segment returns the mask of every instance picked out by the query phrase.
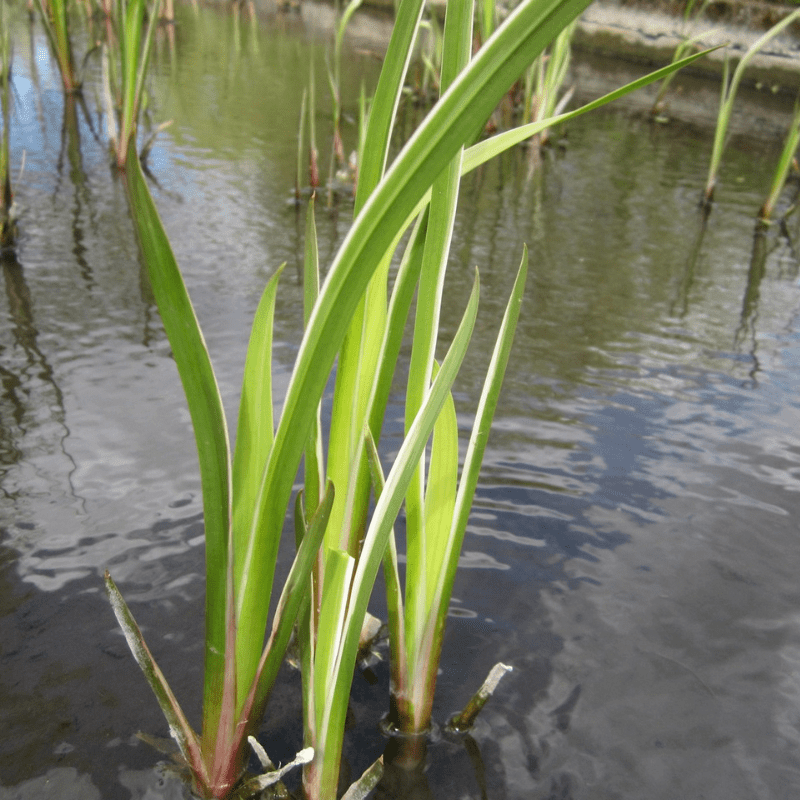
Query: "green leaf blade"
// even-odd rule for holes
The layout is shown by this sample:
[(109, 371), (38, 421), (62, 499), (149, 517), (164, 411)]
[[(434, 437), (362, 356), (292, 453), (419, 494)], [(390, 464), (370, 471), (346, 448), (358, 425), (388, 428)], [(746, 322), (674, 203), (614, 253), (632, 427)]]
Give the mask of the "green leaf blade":
[(508, 364), (525, 288), (528, 268), (528, 254), (525, 246), (511, 295), (502, 320), (479, 402), (457, 492), (450, 529), (442, 559), (442, 564), (431, 605), (431, 615), (426, 636), (426, 657), (429, 667), (428, 681), (434, 680), (439, 658), (443, 633), (460, 554), (491, 425), (497, 405), (506, 368)]
[(355, 214), (359, 211), (380, 180), (386, 167), (392, 130), (408, 67), (413, 51), (413, 45), (424, 6), (424, 0), (401, 0), (391, 38), (370, 110), (362, 162), (359, 166), (359, 177), (355, 205)]
[(239, 727), (244, 734), (260, 720), (271, 690), (284, 657), (295, 622), (309, 602), (308, 588), (317, 553), (322, 543), (334, 499), (334, 486), (329, 483), (318, 507), (307, 525), (279, 600), (275, 613), (271, 635), (262, 653), (255, 679), (240, 717)]
[[(425, 398), (432, 378), (446, 268), (454, 227), (461, 173), (462, 147), (457, 150), (447, 167), (436, 179), (433, 186), (417, 301), (412, 350), (406, 396), (406, 428), (410, 426)], [(414, 664), (416, 644), (426, 621), (426, 603), (432, 533), (427, 530), (427, 517), (424, 496), (426, 480), (423, 458), (410, 485), (406, 500), (407, 567), (406, 576), (406, 622), (410, 663)], [(441, 85), (444, 89), (452, 84), (469, 60), (472, 38), (473, 5), (462, 0), (452, 0), (447, 5), (444, 33)]]
[[(272, 380), (272, 350), (274, 314), (278, 285), (284, 263), (269, 280), (258, 305), (252, 326), (245, 363), (232, 469), (232, 518), (234, 542), (234, 585), (240, 584), (242, 564), (235, 554), (246, 551), (264, 472), (274, 439)], [(237, 706), (241, 706), (248, 689), (247, 674), (240, 671), (237, 677)]]
[(196, 782), (201, 786), (207, 784), (207, 774), (198, 739), (160, 669), (156, 663), (129, 608), (107, 570), (104, 579), (111, 606), (133, 655), (155, 695), (169, 726), (171, 734), (177, 743), (184, 759), (194, 774)]
[(231, 512), (230, 452), (227, 427), (219, 391), (206, 345), (180, 272), (156, 208), (145, 182), (134, 144), (130, 142), (127, 153), (126, 180), (131, 212), (145, 265), (184, 389), (195, 433), (201, 475), (206, 543), (206, 625), (204, 707), (204, 737), (208, 734), (215, 738), (224, 678), (224, 658), (226, 639), (226, 589)]
[(433, 612), (432, 605), (444, 566), (444, 561), (455, 507), (458, 478), (458, 467), (459, 455), (457, 418), (452, 393), (449, 393), (434, 428), (429, 471), (425, 496), (425, 525), (428, 543), (427, 557), (424, 566), (426, 573), (426, 591), (424, 602), (426, 620)]
[[(403, 150), (362, 209), (343, 242), (330, 269), (302, 343), (283, 408), (260, 497), (257, 528), (264, 533), (255, 539), (245, 558), (274, 568), (278, 548), (274, 532), (282, 527), (294, 481), (319, 402), (344, 335), (372, 275), (437, 176), (457, 152), (480, 129), (496, 105), (533, 57), (567, 24), (589, 4), (589, 0), (548, 1), (522, 4), (512, 13), (451, 86)], [(243, 582), (238, 600), (239, 647), (260, 646), (266, 623), (266, 603), (263, 585), (253, 571), (254, 580)]]

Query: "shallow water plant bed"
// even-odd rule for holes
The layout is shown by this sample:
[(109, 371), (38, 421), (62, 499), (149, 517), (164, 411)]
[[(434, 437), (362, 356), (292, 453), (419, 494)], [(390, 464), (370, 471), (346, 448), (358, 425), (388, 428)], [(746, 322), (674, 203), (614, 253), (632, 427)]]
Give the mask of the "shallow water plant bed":
[[(143, 38), (144, 2), (136, 0), (126, 8), (120, 87), (124, 102), (116, 160), (125, 184), (144, 264), (188, 401), (200, 461), (206, 552), (206, 616), (202, 726), (195, 731), (156, 662), (110, 573), (105, 582), (118, 622), (166, 717), (197, 795), (210, 798), (246, 796), (280, 777), (250, 738), (257, 730), (293, 630), (302, 671), (304, 745), (298, 756), (306, 797), (327, 800), (336, 794), (351, 682), (367, 622), (367, 609), (378, 570), (386, 572), (392, 666), (391, 723), (413, 737), (429, 729), (447, 614), (462, 541), (521, 306), (528, 266), (525, 249), (504, 311), (497, 315), (495, 337), (462, 462), (452, 386), (466, 355), (477, 313), (481, 285), (475, 272), (460, 321), (442, 336), (441, 305), (462, 176), (550, 125), (593, 109), (680, 66), (676, 65), (571, 112), (514, 129), (474, 144), (494, 108), (532, 59), (575, 18), (586, 2), (524, 2), (472, 57), (472, 4), (451, 2), (445, 26), (440, 100), (394, 161), (388, 164), (389, 142), (423, 3), (407, 0), (401, 5), (388, 55), (370, 111), (360, 164), (353, 225), (326, 269), (322, 286), (312, 202), (307, 215), (304, 268), (305, 330), (278, 420), (273, 418), (272, 329), (281, 269), (268, 281), (254, 319), (244, 370), (235, 449), (231, 448), (220, 393), (200, 326), (139, 161), (135, 126), (154, 28), (154, 10)], [(413, 330), (403, 437), (389, 458), (380, 449), (383, 419), (405, 330)], [(289, 508), (293, 510), (296, 555), (278, 599), (274, 591), (278, 546)], [(337, 359), (336, 384), (326, 452), (323, 447), (320, 405)], [(394, 523), (403, 508), (405, 516), (405, 581), (401, 582)], [(251, 746), (261, 757), (268, 774), (241, 783)], [(486, 688), (457, 725), (462, 729), (486, 699)], [(397, 275), (390, 281), (390, 264), (401, 239), (404, 247)], [(383, 767), (379, 760), (364, 780), (371, 783)], [(293, 491), (302, 462), (303, 490)]]
[[(441, 301), (461, 175), (554, 122), (544, 119), (467, 148), (523, 68), (585, 7), (585, 2), (524, 2), (472, 58), (472, 4), (451, 1), (446, 20), (440, 99), (391, 165), (386, 166), (392, 128), (423, 4), (418, 0), (403, 0), (371, 109), (360, 164), (354, 223), (334, 257), (322, 287), (312, 202), (307, 215), (304, 276), (306, 329), (277, 424), (273, 422), (271, 371), (272, 324), (280, 271), (268, 283), (254, 321), (245, 368), (235, 450), (231, 458), (224, 412), (205, 343), (185, 286), (142, 173), (131, 135), (124, 174), (142, 255), (187, 396), (199, 454), (205, 514), (206, 560), (206, 646), (202, 731), (193, 731), (109, 574), (105, 580), (118, 621), (165, 714), (198, 794), (209, 799), (242, 796), (276, 776), (238, 783), (295, 623), (304, 698), (303, 788), (308, 800), (327, 800), (336, 794), (350, 688), (376, 574), (384, 564), (393, 670), (392, 721), (402, 732), (416, 735), (428, 729), (445, 622), (462, 541), (524, 291), (528, 260), (525, 253), (497, 336), (464, 461), (459, 472), (458, 426), (450, 390), (465, 356), (476, 317), (479, 294), (477, 274), (462, 319), (440, 362), (436, 357)], [(377, 447), (395, 366), (415, 291), (416, 303), (406, 403), (405, 436), (385, 475)], [(278, 545), (301, 459), (304, 463), (304, 489), (294, 500), (296, 556), (269, 628), (267, 617), (273, 590)], [(323, 452), (320, 405), (336, 355), (338, 361), (327, 455)], [(406, 579), (401, 589), (392, 525), (404, 506), (406, 528)], [(390, 292), (388, 266), (404, 232), (415, 225)], [(571, 118), (659, 77), (655, 74), (556, 120)], [(491, 691), (485, 688), (461, 721), (472, 718)], [(371, 784), (383, 768), (379, 760), (358, 784)], [(376, 502), (368, 514), (371, 488)]]
[[(653, 126), (615, 114), (569, 124), (566, 147), (549, 150), (538, 173), (528, 180), (518, 151), (476, 168), (462, 180), (441, 313), (446, 346), (471, 300), (473, 266), (481, 266), (481, 309), (453, 402), (463, 441), (458, 463), (446, 443), (453, 424), (449, 397), (434, 427), (436, 470), (425, 464), (427, 487), (414, 498), (425, 532), (446, 528), (436, 504), (449, 508), (488, 363), (523, 245), (531, 243), (528, 286), (495, 430), (491, 434), (443, 644), (433, 721), (442, 724), (498, 659), (515, 666), (468, 735), (432, 737), (386, 754), (381, 796), (487, 797), (590, 796), (592, 775), (605, 774), (608, 792), (624, 797), (632, 784), (655, 798), (679, 784), (692, 796), (721, 784), (727, 796), (759, 792), (737, 768), (749, 762), (776, 797), (788, 796), (796, 765), (785, 749), (786, 672), (793, 638), (763, 633), (783, 630), (795, 611), (797, 355), (785, 342), (796, 335), (796, 258), (773, 230), (751, 244), (749, 218), (761, 202), (759, 173), (774, 154), (729, 146), (720, 199), (702, 242), (693, 206), (706, 165), (681, 126)], [(157, 755), (130, 735), (139, 728), (162, 735), (166, 729), (99, 590), (103, 566), (113, 573), (193, 725), (199, 720), (202, 672), (202, 523), (188, 419), (146, 278), (137, 269), (119, 176), (110, 181), (106, 148), (84, 129), (82, 147), (36, 155), (42, 124), (52, 149), (59, 144), (59, 113), (27, 114), (28, 94), (19, 92), (11, 144), (23, 235), (3, 267), (3, 502), (2, 693), (7, 732), (0, 746), (0, 783), (16, 797), (83, 784), (82, 799), (155, 796)], [(303, 271), (311, 327), (318, 260), (325, 272), (345, 232), (343, 208), (318, 213), (320, 253), (313, 246), (314, 217), (281, 205), (293, 179), (293, 142), (282, 148), (263, 116), (221, 115), (203, 126), (170, 110), (179, 125), (152, 153), (153, 193), (208, 339), (223, 397), (237, 398), (248, 330), (259, 297), (284, 258), (290, 263), (275, 281), (275, 399), (279, 405), (302, 332)], [(292, 651), (310, 679), (302, 713), (300, 675), (283, 666), (259, 736), (276, 764), (284, 765), (303, 749), (303, 719), (311, 737), (326, 725), (323, 697), (336, 666), (329, 647)], [(245, 27), (237, 56), (219, 46), (220, 28), (209, 26), (209, 50), (186, 45), (171, 72), (166, 49), (157, 55), (156, 106), (187, 95), (189, 60), (231, 64), (235, 75), (254, 76), (279, 48), (266, 35), (252, 42)], [(356, 671), (351, 703), (355, 725), (344, 737), (346, 783), (389, 748), (374, 725), (389, 706), (391, 659), (375, 666), (372, 687)], [(408, 676), (427, 645), (422, 611), (435, 600), (435, 557), (422, 571), (426, 592), (406, 593), (407, 528), (402, 518), (395, 529), (398, 610), (408, 622), (396, 638)], [(382, 438), (357, 437), (370, 454), (370, 493), (383, 492), (403, 440), (403, 396), (392, 395)], [(198, 69), (210, 106), (223, 95), (249, 111), (267, 104), (257, 87)], [(326, 474), (314, 469), (293, 482), (306, 485), (296, 530), (306, 532)], [(410, 245), (405, 286), (415, 292), (412, 266), (439, 212)], [(282, 53), (292, 77), (308, 73), (295, 40)], [(54, 68), (41, 96), (58, 113), (63, 96)], [(334, 589), (338, 573), (347, 579), (348, 557), (333, 555), (325, 566)], [(411, 695), (398, 698), (396, 717), (413, 720)], [(294, 233), (309, 242), (307, 257), (294, 264)], [(26, 81), (26, 47), (16, 50), (15, 73)], [(340, 604), (316, 628), (335, 631)], [(36, 172), (19, 175), (21, 146)], [(295, 542), (287, 541), (278, 566), (288, 568)], [(265, 166), (255, 186), (246, 181), (252, 163)], [(203, 140), (210, 129), (224, 143), (216, 150)], [(483, 143), (461, 156), (467, 168)], [(400, 291), (388, 315), (400, 317)], [(180, 38), (188, 42), (188, 8)]]

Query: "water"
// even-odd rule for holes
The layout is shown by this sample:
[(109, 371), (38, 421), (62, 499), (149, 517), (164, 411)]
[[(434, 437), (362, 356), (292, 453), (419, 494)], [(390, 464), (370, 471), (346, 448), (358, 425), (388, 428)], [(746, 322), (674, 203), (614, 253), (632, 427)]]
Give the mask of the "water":
[[(753, 243), (753, 217), (764, 198), (779, 145), (774, 139), (735, 138), (724, 160), (717, 205), (704, 228), (696, 210), (712, 141), (703, 126), (654, 126), (620, 109), (573, 123), (532, 180), (521, 150), (465, 178), (444, 312), (444, 336), (456, 328), (477, 264), (483, 281), (479, 331), (455, 391), (464, 428), (470, 422), (495, 330), (525, 241), (531, 250), (531, 272), (512, 360), (487, 454), (456, 584), (435, 709), (438, 723), (462, 705), (497, 660), (514, 665), (467, 741), (437, 740), (415, 787), (403, 775), (387, 778), (382, 797), (537, 798), (788, 798), (800, 792), (800, 552), (796, 514), (800, 501), (800, 295), (794, 246), (775, 232)], [(2, 262), (5, 298), (0, 311), (0, 476), (0, 605), (0, 797), (179, 798), (180, 783), (153, 770), (161, 755), (134, 737), (136, 730), (166, 737), (166, 727), (114, 621), (102, 590), (102, 570), (111, 568), (177, 694), (196, 722), (201, 681), (203, 569), (201, 505), (190, 423), (166, 340), (142, 274), (121, 186), (110, 172), (92, 92), (87, 92), (88, 117), (65, 106), (43, 35), (16, 21), (14, 169), (26, 164), (15, 191), (24, 211), (18, 248)], [(324, 74), (324, 44), (311, 21), (288, 16), (255, 30), (212, 11), (182, 9), (173, 47), (160, 41), (152, 94), (158, 120), (173, 119), (149, 157), (155, 195), (205, 331), (229, 413), (235, 408), (249, 324), (265, 280), (286, 260), (276, 324), (276, 393), (285, 388), (301, 325), (301, 291), (297, 271), (303, 222), (288, 203), (294, 184), (295, 125), (310, 57), (317, 69), (319, 142), (325, 171), (330, 124)], [(357, 725), (345, 744), (349, 768), (356, 774), (384, 749), (376, 721), (386, 708), (388, 669), (375, 666), (376, 685), (355, 677), (353, 707)], [(298, 677), (286, 667), (268, 713), (264, 739), (273, 758), (286, 761), (300, 744)], [(354, 147), (358, 85), (374, 86), (379, 62), (362, 50), (348, 56), (344, 135), (347, 149)], [(347, 228), (351, 207), (345, 200), (318, 217), (324, 263)]]

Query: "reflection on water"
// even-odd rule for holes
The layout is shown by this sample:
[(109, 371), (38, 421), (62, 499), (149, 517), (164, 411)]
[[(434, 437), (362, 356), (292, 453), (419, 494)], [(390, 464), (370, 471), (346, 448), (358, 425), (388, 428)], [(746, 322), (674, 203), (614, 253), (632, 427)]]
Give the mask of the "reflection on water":
[[(478, 264), (483, 286), (478, 332), (456, 388), (456, 406), (467, 429), (524, 241), (530, 246), (531, 272), (514, 350), (464, 548), (439, 680), (436, 715), (440, 722), (463, 704), (497, 659), (515, 666), (483, 713), (468, 743), (440, 737), (430, 745), (426, 772), (385, 781), (382, 797), (559, 798), (788, 798), (800, 793), (800, 604), (797, 514), (800, 501), (800, 353), (797, 226), (753, 236), (753, 217), (763, 201), (777, 147), (734, 140), (724, 162), (717, 204), (707, 221), (697, 211), (711, 135), (610, 112), (574, 123), (530, 180), (524, 151), (509, 154), (465, 178), (443, 314), (444, 338), (456, 329)], [(18, 22), (15, 70), (14, 170), (26, 150), (26, 169), (15, 191), (24, 212), (17, 252), (4, 256), (0, 332), (0, 599), (0, 716), (0, 798), (39, 791), (50, 775), (61, 787), (60, 797), (172, 797), (175, 787), (151, 770), (159, 756), (131, 736), (136, 730), (165, 735), (159, 712), (127, 651), (100, 588), (102, 569), (112, 567), (180, 698), (199, 698), (202, 621), (202, 522), (191, 428), (165, 337), (139, 266), (121, 187), (109, 171), (96, 110), (64, 103), (40, 33)], [(324, 87), (324, 42), (298, 18), (284, 31), (183, 8), (173, 41), (161, 43), (152, 95), (158, 117), (176, 122), (159, 137), (149, 159), (156, 197), (206, 333), (229, 412), (235, 406), (248, 328), (264, 282), (284, 260), (297, 265), (303, 220), (286, 202), (294, 191), (295, 124), (310, 59)], [(388, 669), (375, 666), (376, 685), (356, 678), (346, 766), (356, 775), (386, 746), (375, 730), (386, 703)], [(284, 389), (302, 325), (299, 273), (289, 268), (282, 279), (276, 323), (276, 393)], [(271, 707), (264, 737), (273, 759), (286, 761), (299, 745), (297, 676), (287, 668)], [(377, 63), (368, 55), (353, 56), (344, 115), (346, 149), (354, 143), (357, 87), (374, 85)], [(318, 218), (322, 259), (330, 259), (352, 213), (344, 201)], [(331, 120), (320, 97), (318, 137), (325, 142)]]

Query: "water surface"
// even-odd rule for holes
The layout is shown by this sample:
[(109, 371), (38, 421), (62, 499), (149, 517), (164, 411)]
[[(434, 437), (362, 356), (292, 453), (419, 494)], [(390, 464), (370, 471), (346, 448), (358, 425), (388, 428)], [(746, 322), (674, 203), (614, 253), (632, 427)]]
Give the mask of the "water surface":
[[(779, 142), (736, 138), (724, 159), (717, 205), (705, 226), (696, 209), (711, 146), (710, 132), (698, 126), (656, 125), (620, 109), (572, 123), (532, 179), (522, 149), (465, 178), (443, 314), (445, 339), (456, 329), (478, 265), (483, 286), (478, 331), (455, 392), (464, 430), (470, 423), (498, 321), (526, 241), (532, 266), (512, 360), (490, 442), (456, 585), (435, 710), (439, 723), (464, 703), (497, 659), (514, 666), (467, 742), (437, 741), (415, 792), (434, 798), (726, 798), (789, 798), (800, 791), (800, 604), (797, 512), (800, 505), (800, 366), (797, 226), (753, 240), (753, 218), (766, 193)], [(196, 718), (201, 679), (203, 571), (202, 514), (191, 427), (165, 336), (141, 269), (121, 185), (108, 168), (102, 123), (89, 90), (85, 107), (65, 106), (43, 34), (16, 21), (14, 169), (26, 164), (15, 191), (24, 211), (18, 248), (2, 260), (5, 300), (0, 307), (0, 524), (0, 720), (0, 798), (37, 796), (57, 785), (59, 798), (179, 797), (181, 787), (152, 770), (160, 755), (134, 738), (136, 730), (166, 737), (166, 728), (102, 595), (102, 570), (111, 568), (178, 695)], [(291, 204), (300, 98), (311, 59), (316, 68), (318, 134), (324, 172), (331, 127), (324, 71), (325, 42), (302, 17), (256, 26), (207, 10), (181, 9), (173, 43), (160, 41), (152, 92), (156, 121), (173, 119), (149, 157), (153, 191), (198, 311), (232, 421), (249, 327), (264, 282), (286, 260), (276, 321), (276, 392), (284, 390), (302, 326), (298, 263), (304, 221)], [(376, 666), (377, 685), (355, 677), (353, 708), (358, 727), (347, 739), (348, 765), (357, 773), (383, 750), (376, 722), (386, 705), (388, 669)], [(286, 760), (300, 744), (298, 677), (286, 667), (263, 729), (272, 758)], [(348, 55), (344, 137), (348, 151), (355, 146), (358, 86), (374, 87), (380, 62), (363, 50)], [(343, 196), (318, 218), (322, 256), (328, 263), (352, 215)], [(381, 796), (411, 797), (388, 781)], [(410, 104), (401, 111), (406, 122), (421, 113)], [(389, 422), (402, 414), (398, 397)]]

